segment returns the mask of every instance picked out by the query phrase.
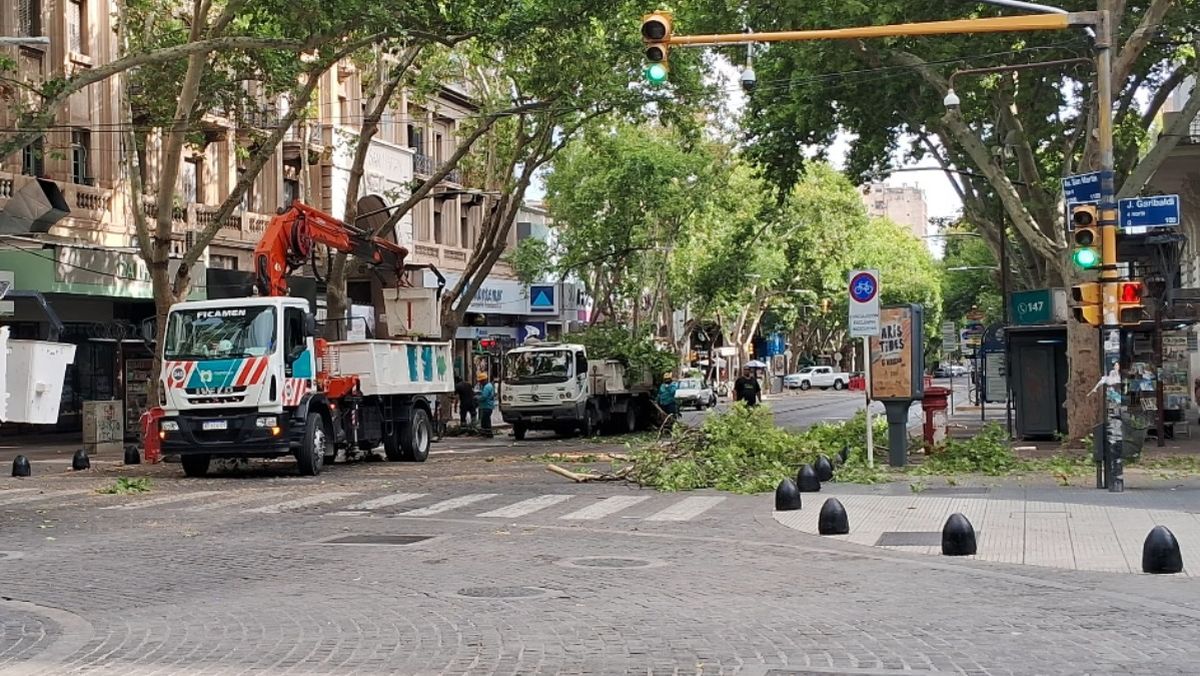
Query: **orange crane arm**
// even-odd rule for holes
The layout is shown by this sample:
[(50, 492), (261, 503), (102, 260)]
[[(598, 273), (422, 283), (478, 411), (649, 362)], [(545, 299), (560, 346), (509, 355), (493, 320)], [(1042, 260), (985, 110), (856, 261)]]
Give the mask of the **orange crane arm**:
[(390, 241), (360, 231), (326, 213), (296, 201), (286, 211), (273, 217), (254, 251), (255, 284), (259, 294), (265, 296), (286, 296), (288, 292), (286, 278), (289, 273), (304, 264), (312, 254), (314, 244), (322, 244), (338, 251), (351, 254), (382, 271), (389, 280), (399, 281), (405, 270), (405, 260), (409, 253), (406, 248)]

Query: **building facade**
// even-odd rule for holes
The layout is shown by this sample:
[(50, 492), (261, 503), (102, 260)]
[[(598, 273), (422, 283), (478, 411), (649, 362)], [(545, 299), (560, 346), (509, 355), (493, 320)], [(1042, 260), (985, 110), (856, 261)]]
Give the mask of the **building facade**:
[(869, 216), (886, 218), (906, 227), (918, 238), (924, 238), (928, 233), (928, 214), (924, 191), (919, 187), (906, 184), (898, 186), (888, 185), (881, 182), (873, 182), (859, 188), (859, 192)]

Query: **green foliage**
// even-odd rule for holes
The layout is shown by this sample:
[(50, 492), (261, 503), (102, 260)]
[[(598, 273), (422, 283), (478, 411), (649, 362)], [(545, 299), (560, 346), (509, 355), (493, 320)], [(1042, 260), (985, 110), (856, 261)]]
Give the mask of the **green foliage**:
[(538, 281), (550, 271), (551, 267), (550, 251), (546, 242), (535, 237), (529, 237), (522, 240), (508, 253), (503, 258), (513, 269), (517, 279), (526, 284), (532, 284)]
[(584, 345), (590, 360), (605, 359), (615, 359), (633, 371), (648, 370), (656, 383), (664, 372), (673, 371), (677, 364), (677, 357), (673, 353), (658, 349), (648, 331), (634, 334), (626, 327), (613, 324), (596, 324), (581, 331), (570, 333), (569, 341)]
[(149, 492), (151, 489), (151, 483), (149, 478), (145, 477), (138, 477), (134, 478), (124, 477), (119, 477), (112, 486), (104, 487), (96, 490), (100, 494), (117, 494), (122, 495)]
[[(801, 464), (813, 462), (821, 453), (833, 458), (844, 444), (850, 447), (849, 462), (836, 470), (835, 479), (844, 482), (873, 483), (886, 479), (886, 474), (880, 469), (866, 469), (865, 464), (865, 416), (861, 414), (844, 423), (823, 423), (797, 434), (776, 426), (770, 410), (762, 406), (750, 408), (739, 402), (728, 411), (708, 416), (698, 429), (677, 425), (668, 444), (650, 444), (633, 453), (634, 468), (630, 476), (636, 483), (665, 491), (673, 491), (712, 488), (740, 493), (759, 493), (773, 490), (782, 478), (794, 476)], [(877, 434), (886, 434), (886, 421), (877, 421)]]
[(968, 439), (948, 439), (943, 449), (935, 449), (922, 464), (912, 469), (914, 474), (942, 474), (981, 473), (993, 476), (1004, 475), (1024, 466), (1012, 451), (1006, 429), (991, 422), (983, 428), (979, 434)]

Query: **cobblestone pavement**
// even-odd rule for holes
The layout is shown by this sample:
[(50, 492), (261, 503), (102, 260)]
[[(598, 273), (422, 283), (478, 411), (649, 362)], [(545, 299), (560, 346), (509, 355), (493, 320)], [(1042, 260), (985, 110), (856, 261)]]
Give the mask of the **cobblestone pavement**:
[(420, 465), (380, 463), (337, 466), (315, 479), (290, 476), (290, 467), (261, 469), (196, 481), (155, 475), (149, 494), (104, 496), (94, 491), (113, 482), (103, 470), (74, 474), (43, 473), (30, 480), (0, 479), (0, 674), (234, 674), (330, 673), (377, 674), (900, 674), (1194, 674), (1200, 655), (1200, 585), (1188, 578), (1117, 575), (930, 557), (870, 548), (801, 533), (774, 522), (771, 496), (655, 493), (618, 484), (571, 484), (531, 463), (477, 455), (441, 457)]

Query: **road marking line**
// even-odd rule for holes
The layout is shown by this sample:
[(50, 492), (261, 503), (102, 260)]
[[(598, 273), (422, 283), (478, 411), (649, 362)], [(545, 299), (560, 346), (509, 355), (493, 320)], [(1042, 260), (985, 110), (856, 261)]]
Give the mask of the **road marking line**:
[(103, 510), (131, 510), (157, 506), (177, 502), (181, 502), (220, 494), (220, 491), (198, 491), (172, 495), (162, 496), (155, 498), (117, 505), (113, 505), (99, 508)]
[(499, 494), (484, 493), (486, 494), (470, 494), (442, 501), (426, 507), (406, 512), (401, 512), (398, 516), (422, 516), (435, 515), (472, 504), (481, 501), (496, 497)]
[(280, 495), (282, 491), (254, 491), (249, 493), (238, 494), (218, 500), (205, 502), (201, 504), (183, 508), (181, 511), (190, 512), (195, 512), (210, 511), (226, 507), (234, 506), (250, 502), (261, 501), (270, 496)]
[(645, 521), (687, 521), (692, 519), (724, 501), (725, 497), (688, 497), (646, 518)]
[(328, 503), (359, 495), (359, 493), (351, 492), (331, 492), (327, 493), (321, 493), (305, 497), (252, 509), (242, 510), (242, 513), (279, 513), (289, 510)]
[(476, 515), (482, 517), (490, 517), (513, 518), (523, 516), (569, 500), (574, 496), (559, 494), (548, 494), (525, 500), (494, 510)]
[(44, 500), (83, 494), (91, 493), (94, 491), (79, 489), (39, 492), (33, 494), (19, 495), (11, 495), (9, 494), (18, 491), (37, 491), (40, 489), (12, 489), (6, 492), (6, 497), (0, 499), (0, 506), (12, 505), (22, 503), (35, 502)]
[(623, 496), (613, 496), (558, 518), (568, 520), (595, 520), (622, 510), (649, 499), (648, 497)]
[(370, 510), (393, 505), (421, 498), (427, 495), (423, 493), (395, 493), (368, 500), (345, 508), (345, 511)]

